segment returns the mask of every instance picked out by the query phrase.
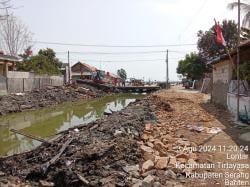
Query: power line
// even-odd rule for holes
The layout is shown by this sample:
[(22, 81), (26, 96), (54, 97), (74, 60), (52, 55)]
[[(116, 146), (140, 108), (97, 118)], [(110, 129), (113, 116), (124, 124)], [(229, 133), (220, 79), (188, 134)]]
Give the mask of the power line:
[[(127, 60), (102, 60), (86, 59), (81, 60), (83, 61), (96, 62), (145, 62), (143, 61), (147, 62), (160, 61), (165, 61), (165, 59), (143, 59)], [(78, 61), (76, 60), (82, 61), (80, 60), (76, 58), (70, 58), (70, 60), (74, 60)], [(67, 58), (58, 58), (61, 60), (67, 60)], [(181, 59), (179, 58), (168, 58), (173, 60), (176, 59)]]
[[(86, 51), (78, 52), (70, 51), (70, 53), (75, 54), (98, 54), (103, 55), (110, 54), (114, 55), (131, 54), (148, 54), (159, 53), (163, 53), (166, 51), (135, 51), (123, 52), (125, 51), (121, 52), (106, 52), (90, 51)], [(55, 52), (58, 54), (64, 54), (67, 52)]]
[[(160, 51), (160, 50), (158, 51), (130, 51), (114, 52), (106, 52), (90, 51), (81, 51), (83, 52), (70, 51), (71, 54), (84, 55), (90, 54), (99, 55), (116, 55), (133, 54), (150, 54), (161, 53), (165, 53), (165, 51)], [(169, 52), (176, 53), (185, 54), (188, 52), (184, 51), (174, 51), (170, 50)], [(68, 52), (56, 52), (56, 54), (61, 55), (61, 54), (65, 54)]]
[[(193, 15), (191, 19), (188, 23), (183, 30), (184, 31), (185, 31), (189, 28), (193, 21), (201, 11), (204, 7), (207, 2), (207, 0), (204, 0), (202, 4), (198, 9), (198, 11), (196, 11), (194, 15)], [(180, 34), (184, 32), (182, 32), (178, 35), (182, 35)]]
[(144, 48), (161, 47), (170, 47), (187, 46), (192, 46), (197, 45), (193, 43), (177, 44), (172, 44), (154, 45), (114, 45), (96, 44), (91, 44), (73, 43), (68, 43), (56, 42), (38, 41), (33, 41), (34, 43), (41, 44), (59, 45), (68, 46), (77, 46), (90, 47), (94, 47), (111, 48)]

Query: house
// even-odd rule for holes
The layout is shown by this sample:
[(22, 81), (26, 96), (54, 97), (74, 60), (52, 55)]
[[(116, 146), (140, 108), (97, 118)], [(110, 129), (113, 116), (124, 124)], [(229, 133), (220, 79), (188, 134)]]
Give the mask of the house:
[(115, 74), (108, 72), (106, 74), (106, 79), (108, 83), (113, 85), (114, 86), (121, 86), (122, 82), (123, 81), (121, 77)]
[(8, 73), (8, 71), (12, 71), (16, 68), (15, 67), (16, 62), (18, 62), (21, 60), (18, 58), (13, 56), (2, 54), (4, 53), (0, 53), (0, 75), (3, 76), (7, 77)]
[(2, 54), (4, 53), (0, 52), (0, 95), (4, 95), (7, 94), (7, 79), (9, 72), (9, 71), (13, 71), (15, 68), (16, 61), (17, 62), (19, 62), (19, 58), (13, 56)]
[(90, 65), (79, 61), (80, 62), (78, 62), (71, 67), (71, 78), (74, 79), (84, 79), (91, 80), (93, 75), (97, 70), (98, 69)]
[[(219, 57), (209, 62), (212, 66), (212, 89), (211, 98), (213, 102), (229, 108), (234, 114), (236, 109), (237, 87), (236, 74), (235, 72), (237, 64), (237, 51), (235, 50), (231, 52), (231, 55), (233, 63), (230, 60), (228, 55), (222, 55)], [(250, 64), (250, 40), (245, 40), (247, 41), (242, 42), (239, 47), (240, 49), (240, 63), (247, 62), (248, 60)], [(248, 87), (247, 86), (246, 81), (241, 81), (241, 90), (240, 97), (241, 101), (239, 102), (245, 102), (246, 97), (249, 95), (247, 90), (243, 91), (243, 89)], [(249, 106), (249, 114), (250, 114), (250, 102), (248, 102), (247, 106)], [(242, 110), (245, 110), (245, 104), (241, 105), (243, 106)]]

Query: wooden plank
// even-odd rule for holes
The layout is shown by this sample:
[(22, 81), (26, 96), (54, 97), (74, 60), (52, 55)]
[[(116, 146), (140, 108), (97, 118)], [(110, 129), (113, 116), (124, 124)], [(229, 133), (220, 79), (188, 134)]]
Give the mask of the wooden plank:
[(37, 137), (33, 135), (27, 134), (23, 132), (13, 129), (10, 129), (10, 131), (24, 136), (38, 141), (44, 143), (50, 144), (51, 143), (46, 140), (39, 137)]
[(41, 166), (42, 173), (45, 174), (51, 165), (55, 163), (60, 157), (62, 154), (72, 141), (74, 139), (72, 138), (69, 139), (64, 143), (59, 151), (60, 152), (56, 155), (50, 160), (44, 164), (42, 165)]
[(89, 185), (89, 181), (84, 178), (84, 177), (77, 173), (76, 174), (80, 181), (81, 180), (84, 184)]

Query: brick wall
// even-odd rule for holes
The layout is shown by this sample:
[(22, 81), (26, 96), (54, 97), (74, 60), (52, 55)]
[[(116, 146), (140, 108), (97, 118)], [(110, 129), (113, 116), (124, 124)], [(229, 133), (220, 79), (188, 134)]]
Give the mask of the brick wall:
[(214, 65), (213, 66), (213, 83), (216, 83), (217, 81), (221, 81), (221, 82), (229, 84), (232, 78), (232, 67), (229, 60), (225, 60), (223, 61), (218, 63)]

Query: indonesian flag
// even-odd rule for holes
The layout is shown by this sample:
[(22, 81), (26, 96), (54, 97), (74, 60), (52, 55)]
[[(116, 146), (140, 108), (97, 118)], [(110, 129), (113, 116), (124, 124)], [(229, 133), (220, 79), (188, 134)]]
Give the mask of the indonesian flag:
[(219, 23), (216, 22), (216, 19), (215, 21), (215, 25), (216, 39), (217, 43), (221, 45), (226, 46), (226, 43), (222, 33), (222, 30), (219, 24)]

